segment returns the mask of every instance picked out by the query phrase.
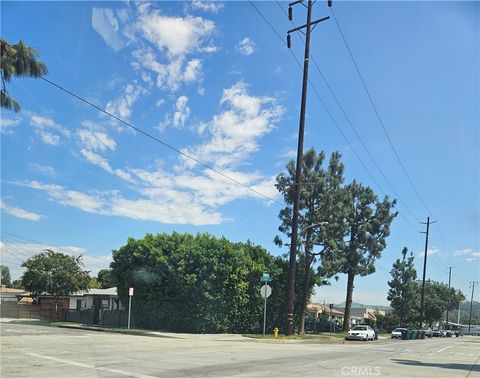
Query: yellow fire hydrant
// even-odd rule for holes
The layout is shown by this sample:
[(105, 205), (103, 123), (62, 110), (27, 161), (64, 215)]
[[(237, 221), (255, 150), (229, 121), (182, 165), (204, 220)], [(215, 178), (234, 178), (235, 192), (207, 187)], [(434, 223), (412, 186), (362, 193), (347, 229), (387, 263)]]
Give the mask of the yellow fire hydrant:
[(274, 337), (278, 337), (279, 330), (276, 326), (274, 329)]

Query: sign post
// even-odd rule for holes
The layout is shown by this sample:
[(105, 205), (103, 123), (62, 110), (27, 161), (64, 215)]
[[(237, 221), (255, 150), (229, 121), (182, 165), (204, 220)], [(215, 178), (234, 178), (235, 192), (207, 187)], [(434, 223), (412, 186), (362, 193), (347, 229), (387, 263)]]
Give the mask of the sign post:
[(266, 315), (267, 299), (271, 294), (271, 288), (268, 284), (271, 280), (270, 274), (266, 273), (265, 272), (261, 278), (261, 282), (264, 283), (260, 291), (261, 295), (264, 299), (264, 313), (263, 330), (263, 334), (265, 337), (266, 329)]
[(131, 311), (131, 302), (134, 290), (133, 286), (132, 288), (131, 286), (129, 289), (129, 302), (128, 319), (128, 329), (130, 329)]
[(330, 327), (329, 326), (330, 331), (330, 337), (332, 333), (332, 321), (333, 323), (332, 314), (333, 304), (331, 304), (329, 305), (330, 311), (330, 323), (329, 321)]

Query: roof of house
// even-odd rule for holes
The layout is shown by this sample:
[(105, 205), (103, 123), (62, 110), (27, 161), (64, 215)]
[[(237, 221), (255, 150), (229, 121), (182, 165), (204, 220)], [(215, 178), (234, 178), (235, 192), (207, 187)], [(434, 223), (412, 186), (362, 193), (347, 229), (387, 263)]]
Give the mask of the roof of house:
[[(117, 296), (117, 287), (113, 287), (111, 288), (103, 289), (99, 289), (93, 288), (86, 291), (77, 292), (70, 295), (65, 296), (61, 296), (65, 298), (72, 297), (83, 297), (88, 295), (109, 296)], [(51, 295), (46, 294), (41, 296), (43, 297), (48, 297)]]
[(5, 297), (13, 297), (20, 294), (30, 294), (23, 289), (9, 288), (8, 289), (5, 285), (1, 285), (0, 290), (0, 296)]
[(112, 288), (102, 289), (98, 289), (94, 288), (87, 291), (75, 293), (74, 296), (94, 295), (116, 296), (117, 296), (117, 287), (110, 287)]
[(307, 305), (307, 311), (315, 312), (318, 313), (322, 313), (324, 312), (329, 314), (331, 310), (332, 315), (344, 315), (343, 311), (334, 308), (330, 310), (329, 306), (323, 304), (315, 303), (311, 303)]

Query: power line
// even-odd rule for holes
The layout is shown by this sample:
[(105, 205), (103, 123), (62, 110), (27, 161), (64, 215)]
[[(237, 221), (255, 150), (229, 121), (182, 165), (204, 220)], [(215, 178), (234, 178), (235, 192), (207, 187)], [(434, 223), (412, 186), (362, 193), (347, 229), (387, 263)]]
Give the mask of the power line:
[[(309, 85), (312, 89), (316, 95), (325, 110), (329, 116), (333, 123), (341, 134), (364, 169), (368, 175), (384, 195), (386, 195), (386, 193), (362, 160), (350, 141), (337, 122), (333, 116), (333, 115), (321, 97), (319, 93), (313, 83), (309, 79)], [(266, 23), (276, 35), (284, 45), (284, 41), (282, 37), (274, 27), (259, 9), (255, 5), (252, 1), (249, 1), (250, 4)], [(412, 223), (403, 213), (399, 212), (399, 215), (409, 224), (411, 228), (417, 232), (419, 231)], [(289, 50), (300, 69), (303, 70), (300, 62), (296, 56), (290, 48)]]
[[(342, 113), (348, 124), (353, 131), (371, 160), (381, 175), (396, 197), (415, 220), (418, 222), (419, 220), (413, 213), (407, 205), (401, 198), (382, 170), (370, 151), (359, 134), (357, 130), (354, 126), (340, 102), (334, 92), (325, 76), (319, 66), (313, 54), (311, 54), (311, 58), (317, 70), (321, 76), (324, 82), (335, 102), (340, 109)], [(275, 2), (285, 15), (288, 14), (278, 1)], [(298, 38), (304, 43), (304, 39), (301, 35), (297, 33)]]
[(227, 179), (243, 187), (244, 187), (260, 196), (265, 198), (283, 207), (284, 205), (276, 200), (239, 181), (225, 174), (213, 167), (186, 153), (143, 130), (126, 121), (103, 109), (89, 101), (79, 95), (52, 81), (43, 77), (40, 77), (42, 80), (72, 96), (103, 113), (145, 136), (183, 156)]
[(409, 175), (395, 147), (394, 146), (392, 141), (387, 130), (379, 113), (364, 79), (360, 71), (357, 63), (349, 46), (345, 36), (338, 20), (332, 7), (331, 9), (332, 14), (338, 28), (343, 41), (346, 47), (350, 57), (355, 67), (357, 73), (362, 83), (373, 109), (390, 146), (393, 151), (396, 158), (403, 172), (418, 198), (429, 215), (433, 216), (431, 212), (417, 189)]

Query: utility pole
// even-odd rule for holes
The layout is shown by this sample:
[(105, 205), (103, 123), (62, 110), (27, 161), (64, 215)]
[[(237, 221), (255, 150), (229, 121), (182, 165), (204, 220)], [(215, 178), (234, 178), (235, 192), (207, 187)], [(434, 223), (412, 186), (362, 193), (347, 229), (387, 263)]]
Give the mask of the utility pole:
[[(449, 309), (447, 306), (446, 321), (446, 329), (448, 329), (449, 315)], [(450, 290), (451, 278), (451, 273), (452, 267), (449, 267), (449, 276), (448, 287)], [(449, 307), (450, 302), (449, 299), (447, 304)]]
[[(308, 0), (307, 11), (307, 20), (306, 24), (287, 31), (287, 47), (291, 48), (291, 42), (290, 33), (305, 30), (305, 45), (302, 92), (301, 101), (298, 141), (295, 180), (295, 188), (294, 186), (295, 195), (292, 222), (288, 278), (287, 319), (286, 336), (291, 335), (293, 331), (294, 305), (295, 295), (295, 283), (296, 263), (298, 228), (298, 219), (300, 203), (300, 194), (303, 154), (304, 129), (308, 81), (309, 53), (310, 49), (310, 36), (312, 27), (321, 22), (330, 18), (326, 17), (311, 22), (313, 0)], [(299, 4), (305, 5), (302, 0), (298, 0), (289, 4), (289, 20), (293, 18), (292, 6)], [(331, 6), (330, 0), (328, 5)]]
[(426, 232), (421, 232), (426, 234), (424, 257), (423, 275), (422, 282), (421, 298), (420, 315), (420, 329), (424, 328), (423, 327), (423, 318), (424, 304), (425, 284), (426, 272), (427, 258), (429, 231), (429, 225), (435, 223), (436, 223), (436, 221), (432, 222), (430, 222), (430, 217), (427, 217), (427, 221), (426, 223), (422, 222), (421, 223), (427, 225), (426, 230)]
[(471, 301), (470, 305), (469, 322), (468, 332), (470, 335), (471, 326), (472, 308), (473, 303), (474, 293), (475, 284), (479, 284), (478, 283), (477, 281), (471, 281), (470, 284), (471, 289), (472, 287)]

